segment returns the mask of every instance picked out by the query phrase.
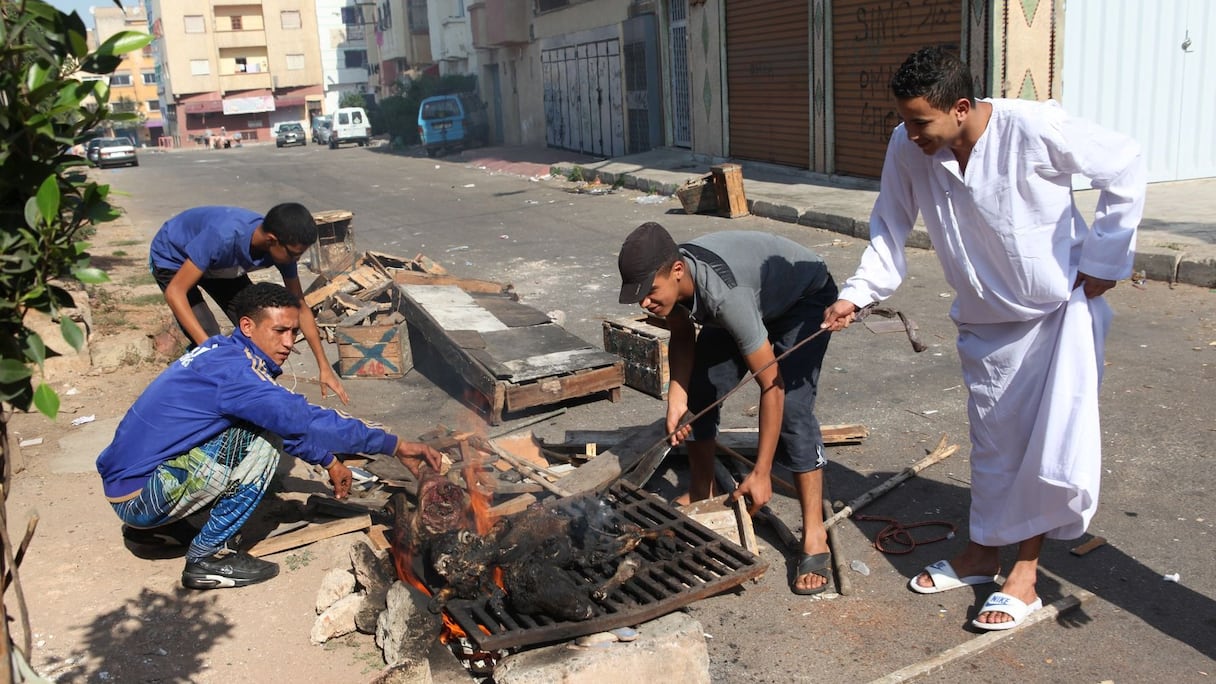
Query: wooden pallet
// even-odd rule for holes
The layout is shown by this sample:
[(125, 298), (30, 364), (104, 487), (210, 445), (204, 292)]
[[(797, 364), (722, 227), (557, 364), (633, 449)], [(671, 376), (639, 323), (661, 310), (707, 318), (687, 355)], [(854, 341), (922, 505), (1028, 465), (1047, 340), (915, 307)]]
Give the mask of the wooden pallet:
[(479, 397), (475, 400), (485, 412), (491, 425), (501, 423), (504, 414), (602, 393), (612, 401), (619, 399), (623, 376), (623, 360), (594, 347), (550, 321), (546, 314), (517, 301), (513, 294), (481, 286), (485, 281), (472, 281), (467, 289), (461, 279), (444, 279), (440, 285), (417, 282), (398, 285), (402, 294), (401, 309), (408, 321)]

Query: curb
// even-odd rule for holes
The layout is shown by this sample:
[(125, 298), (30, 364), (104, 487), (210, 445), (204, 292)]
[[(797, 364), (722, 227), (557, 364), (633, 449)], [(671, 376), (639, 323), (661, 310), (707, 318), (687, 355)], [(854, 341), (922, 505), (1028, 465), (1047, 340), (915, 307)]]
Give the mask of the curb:
[[(1202, 245), (1186, 245), (1182, 249), (1143, 245), (1136, 250), (1133, 269), (1137, 277), (1174, 284), (1180, 283), (1216, 289), (1216, 248)], [(859, 218), (841, 213), (798, 207), (785, 203), (750, 197), (747, 201), (751, 214), (759, 217), (826, 230), (864, 240), (869, 240), (869, 226), (868, 217)], [(619, 174), (579, 164), (554, 164), (549, 171), (555, 177), (565, 178), (576, 172), (586, 180), (597, 179), (602, 183), (611, 185), (619, 183), (625, 188), (673, 196), (680, 184), (648, 177), (646, 169)], [(920, 249), (932, 249), (931, 241), (923, 226), (918, 223), (908, 238), (907, 246)]]

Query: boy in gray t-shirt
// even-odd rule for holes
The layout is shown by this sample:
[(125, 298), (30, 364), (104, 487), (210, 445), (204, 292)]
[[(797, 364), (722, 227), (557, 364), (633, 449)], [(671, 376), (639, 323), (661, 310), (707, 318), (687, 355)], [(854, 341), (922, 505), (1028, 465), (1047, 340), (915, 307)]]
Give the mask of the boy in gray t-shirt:
[[(826, 334), (794, 351), (780, 362), (766, 367), (775, 357), (820, 330), (824, 309), (836, 300), (838, 290), (824, 262), (814, 252), (786, 238), (759, 232), (730, 231), (707, 235), (678, 246), (661, 224), (645, 223), (632, 232), (621, 247), (618, 263), (623, 282), (619, 302), (640, 305), (653, 315), (665, 318), (670, 328), (667, 430), (673, 432), (686, 411), (696, 414), (732, 389), (750, 370), (761, 388), (757, 464), (733, 495), (749, 497), (753, 514), (772, 497), (771, 467), (778, 456), (793, 474), (803, 514), (804, 537), (797, 571), (791, 590), (798, 594), (816, 594), (828, 589), (830, 574), (830, 559), (822, 514), (822, 470), (825, 462), (819, 424), (813, 412), (820, 369), (829, 339)], [(673, 445), (687, 438), (690, 467), (689, 501), (713, 497), (713, 466), (720, 411), (716, 409), (673, 435)]]

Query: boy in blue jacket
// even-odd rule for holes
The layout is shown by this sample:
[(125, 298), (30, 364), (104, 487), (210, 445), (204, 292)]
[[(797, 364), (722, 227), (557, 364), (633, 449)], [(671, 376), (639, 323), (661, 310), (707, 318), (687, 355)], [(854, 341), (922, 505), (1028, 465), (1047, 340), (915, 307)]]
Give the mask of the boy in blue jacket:
[[(232, 309), (232, 298), (253, 283), (246, 273), (272, 267), (278, 270), (287, 289), (302, 300), (303, 296), (296, 263), (317, 239), (316, 223), (310, 211), (298, 203), (282, 203), (271, 208), (264, 217), (246, 209), (223, 206), (204, 206), (186, 210), (166, 221), (153, 238), (150, 248), (150, 258), (152, 273), (180, 327), (194, 346), (222, 332), (199, 290), (206, 291), (236, 325), (237, 318)], [(322, 397), (331, 389), (345, 404), (349, 397), (325, 356), (311, 308), (301, 307), (301, 330), (318, 363)]]
[(314, 404), (275, 383), (298, 333), (301, 307), (298, 298), (281, 285), (260, 282), (243, 289), (231, 302), (238, 326), (230, 336), (212, 336), (163, 371), (132, 405), (116, 430), (114, 440), (96, 459), (105, 495), (126, 526), (124, 536), (134, 540), (141, 532), (178, 537), (185, 518), (210, 506), (210, 516), (188, 543), (182, 585), (196, 589), (245, 586), (277, 576), (277, 565), (228, 548), (227, 543), (245, 523), (265, 493), (282, 452), (327, 469), (337, 499), (349, 494), (352, 473), (333, 453), (372, 453), (393, 455), (416, 474), (424, 461), (434, 468), (440, 467), (440, 454), (425, 444), (404, 441), (384, 430)]

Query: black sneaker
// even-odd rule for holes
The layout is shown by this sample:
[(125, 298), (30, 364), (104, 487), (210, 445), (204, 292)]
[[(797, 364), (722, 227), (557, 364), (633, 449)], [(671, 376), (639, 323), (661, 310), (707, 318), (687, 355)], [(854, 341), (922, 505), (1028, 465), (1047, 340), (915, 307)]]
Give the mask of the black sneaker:
[(198, 529), (183, 520), (154, 528), (136, 528), (123, 524), (122, 531), (124, 545), (135, 555), (142, 558), (170, 558), (184, 556), (190, 543), (198, 533)]
[(236, 552), (225, 549), (212, 556), (195, 561), (187, 561), (181, 577), (183, 586), (193, 589), (206, 589), (240, 587), (268, 580), (276, 576), (279, 569), (275, 563), (259, 559), (242, 552)]

